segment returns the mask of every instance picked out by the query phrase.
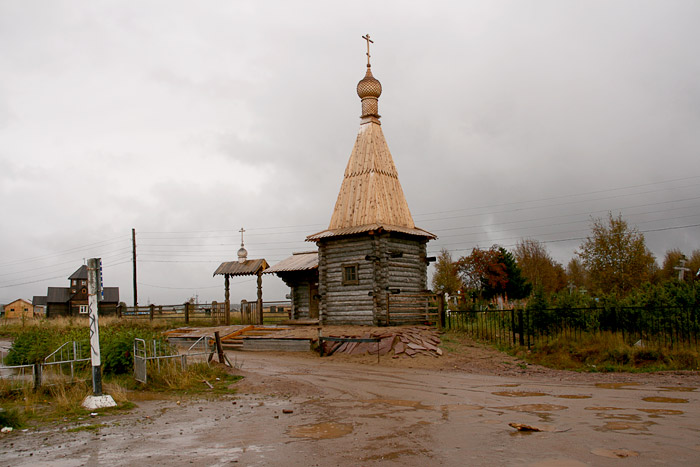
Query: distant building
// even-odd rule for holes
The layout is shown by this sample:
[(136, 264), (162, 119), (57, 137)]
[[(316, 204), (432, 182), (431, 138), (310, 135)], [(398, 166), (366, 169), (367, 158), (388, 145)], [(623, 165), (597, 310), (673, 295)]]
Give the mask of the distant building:
[(4, 306), (4, 317), (8, 319), (14, 319), (29, 318), (33, 317), (34, 309), (33, 305), (29, 301), (22, 299), (18, 299)]
[(34, 309), (35, 316), (39, 316), (44, 317), (46, 316), (46, 302), (47, 296), (33, 296), (32, 302)]
[[(46, 296), (35, 296), (33, 302), (39, 304), (43, 303), (45, 307), (46, 317), (71, 316), (88, 315), (88, 303), (87, 280), (88, 273), (87, 266), (83, 265), (68, 278), (70, 282), (70, 287), (48, 287)], [(116, 309), (119, 303), (119, 287), (103, 287), (104, 299), (99, 302), (98, 309), (100, 315), (109, 314), (116, 314)]]

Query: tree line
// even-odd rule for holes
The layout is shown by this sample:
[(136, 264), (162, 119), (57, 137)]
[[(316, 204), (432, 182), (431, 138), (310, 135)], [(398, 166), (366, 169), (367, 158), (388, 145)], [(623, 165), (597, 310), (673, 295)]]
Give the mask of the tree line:
[[(645, 242), (644, 235), (619, 215), (614, 217), (610, 212), (607, 218), (592, 219), (591, 233), (580, 245), (566, 267), (553, 259), (542, 242), (534, 239), (523, 239), (510, 251), (496, 244), (487, 249), (476, 247), (469, 254), (455, 260), (447, 249), (442, 250), (436, 263), (436, 270), (432, 280), (433, 290), (438, 293), (446, 293), (453, 297), (460, 297), (454, 305), (466, 309), (491, 303), (497, 300), (546, 302), (554, 306), (574, 300), (581, 306), (587, 306), (602, 299), (637, 303), (648, 302), (640, 296), (665, 295), (662, 291), (680, 285), (691, 291), (694, 302), (697, 288), (700, 301), (700, 250), (693, 251), (687, 256), (678, 248), (667, 250), (660, 266)], [(664, 305), (673, 306), (672, 300)]]

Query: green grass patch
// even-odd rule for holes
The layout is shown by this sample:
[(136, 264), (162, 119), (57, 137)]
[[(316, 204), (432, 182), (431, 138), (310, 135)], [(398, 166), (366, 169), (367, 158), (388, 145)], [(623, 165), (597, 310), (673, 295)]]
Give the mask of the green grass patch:
[(104, 427), (107, 425), (101, 424), (92, 424), (88, 425), (82, 425), (65, 430), (70, 433), (75, 433), (85, 431), (95, 432), (99, 431), (99, 429)]

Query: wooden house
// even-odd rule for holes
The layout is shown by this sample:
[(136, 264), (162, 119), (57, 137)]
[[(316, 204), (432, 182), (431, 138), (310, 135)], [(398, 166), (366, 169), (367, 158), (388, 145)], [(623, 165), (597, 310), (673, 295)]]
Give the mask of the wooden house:
[(318, 247), (318, 272), (320, 303), (320, 321), (325, 324), (354, 324), (373, 325), (382, 324), (388, 293), (421, 293), (427, 290), (427, 242), (437, 236), (415, 226), (398, 177), (398, 173), (381, 128), (378, 101), (382, 91), (381, 83), (372, 75), (368, 49), (367, 75), (357, 84), (357, 93), (361, 100), (362, 112), (359, 131), (349, 159), (328, 229), (308, 236), (307, 241), (315, 242)]
[[(87, 279), (88, 273), (87, 266), (83, 265), (68, 277), (70, 287), (48, 287), (46, 296), (35, 296), (33, 300), (35, 303), (44, 304), (46, 312), (46, 317), (88, 315), (88, 302)], [(104, 298), (99, 301), (98, 308), (100, 315), (109, 314), (116, 314), (116, 310), (119, 303), (119, 287), (104, 287), (103, 292)]]
[(290, 317), (294, 320), (301, 320), (308, 319), (315, 320), (319, 319), (319, 300), (318, 255), (317, 251), (295, 253), (290, 257), (285, 259), (266, 270), (265, 273), (273, 273), (280, 277), (291, 290), (290, 296), (292, 308)]
[(21, 299), (17, 299), (12, 302), (4, 306), (4, 317), (8, 319), (24, 319), (33, 317), (34, 308), (31, 302), (27, 300)]

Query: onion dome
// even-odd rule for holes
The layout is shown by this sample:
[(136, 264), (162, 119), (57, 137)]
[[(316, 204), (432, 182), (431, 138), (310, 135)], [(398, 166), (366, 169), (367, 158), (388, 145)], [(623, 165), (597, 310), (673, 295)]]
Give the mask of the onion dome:
[(361, 117), (374, 117), (379, 118), (378, 109), (378, 99), (382, 92), (382, 88), (381, 84), (377, 79), (372, 76), (371, 67), (368, 63), (365, 77), (357, 84), (357, 93), (362, 101), (362, 113)]
[(238, 250), (237, 254), (239, 263), (245, 263), (243, 262), (247, 261), (247, 251), (242, 245), (240, 249)]

